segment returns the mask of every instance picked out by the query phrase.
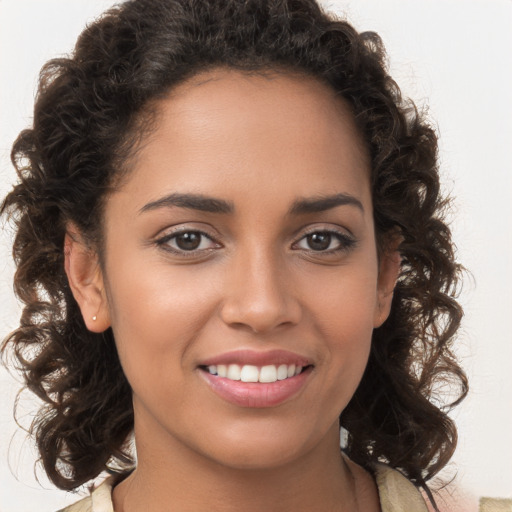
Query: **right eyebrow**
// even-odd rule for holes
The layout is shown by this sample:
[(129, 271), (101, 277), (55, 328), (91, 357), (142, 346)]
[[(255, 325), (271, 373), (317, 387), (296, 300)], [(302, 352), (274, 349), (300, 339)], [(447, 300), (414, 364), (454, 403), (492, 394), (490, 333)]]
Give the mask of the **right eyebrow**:
[(173, 193), (148, 203), (139, 210), (139, 213), (142, 213), (160, 208), (166, 208), (177, 207), (213, 213), (229, 214), (234, 212), (234, 208), (233, 204), (221, 199), (205, 196), (200, 194), (180, 193)]

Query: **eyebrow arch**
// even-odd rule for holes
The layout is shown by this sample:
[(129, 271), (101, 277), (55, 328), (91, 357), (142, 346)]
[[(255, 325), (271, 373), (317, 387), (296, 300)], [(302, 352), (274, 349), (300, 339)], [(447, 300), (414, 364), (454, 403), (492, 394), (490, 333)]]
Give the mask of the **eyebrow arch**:
[(164, 208), (177, 207), (202, 211), (212, 213), (219, 213), (226, 214), (233, 213), (234, 207), (231, 203), (224, 200), (208, 197), (200, 194), (180, 193), (173, 193), (171, 194), (147, 204), (140, 209), (139, 213), (142, 213), (160, 208)]
[[(212, 213), (230, 214), (234, 212), (234, 207), (232, 203), (224, 200), (205, 196), (201, 194), (181, 193), (173, 193), (147, 204), (140, 209), (139, 214), (161, 208), (167, 208), (176, 207), (197, 210)], [(354, 206), (364, 212), (363, 204), (356, 198), (348, 194), (339, 193), (331, 196), (324, 196), (316, 198), (301, 199), (295, 200), (288, 212), (291, 215), (296, 215), (322, 212), (339, 206), (348, 205)]]
[(292, 205), (289, 211), (289, 214), (296, 215), (321, 212), (332, 209), (338, 206), (349, 205), (355, 206), (364, 213), (364, 208), (360, 200), (349, 194), (340, 193), (330, 196), (324, 196), (316, 198), (300, 199), (295, 201)]

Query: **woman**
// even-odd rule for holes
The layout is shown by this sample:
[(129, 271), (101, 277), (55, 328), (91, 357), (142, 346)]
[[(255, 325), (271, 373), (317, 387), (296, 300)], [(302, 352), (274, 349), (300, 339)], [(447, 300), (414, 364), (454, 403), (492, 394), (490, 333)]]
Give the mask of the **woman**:
[[(32, 129), (20, 133), (12, 152), (21, 181), (3, 202), (2, 211), (16, 218), (16, 292), (26, 305), (19, 328), (6, 340), (23, 367), (28, 387), (48, 404), (33, 425), (45, 471), (58, 487), (73, 490), (107, 470), (115, 475), (73, 510), (229, 510), (242, 507), (251, 510), (344, 510), (426, 510), (419, 486), (436, 505), (426, 483), (448, 462), (456, 443), (456, 431), (444, 408), (430, 402), (446, 380), (460, 385), (459, 402), (466, 392), (466, 380), (450, 351), (462, 312), (453, 296), (458, 276), (437, 175), (435, 133), (409, 103), (402, 102), (398, 88), (385, 71), (383, 47), (375, 34), (359, 34), (349, 25), (323, 14), (313, 1), (248, 1), (134, 0), (112, 10), (84, 31), (71, 58), (49, 62), (42, 73)], [(340, 454), (339, 426), (347, 433), (347, 443)], [(138, 463), (128, 447), (134, 431)]]

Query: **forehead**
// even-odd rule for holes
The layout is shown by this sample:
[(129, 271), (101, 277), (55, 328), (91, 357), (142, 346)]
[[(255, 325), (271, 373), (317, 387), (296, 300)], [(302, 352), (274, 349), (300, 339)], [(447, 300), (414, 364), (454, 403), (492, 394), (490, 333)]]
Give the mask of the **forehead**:
[(308, 136), (308, 141), (315, 142), (322, 138), (327, 146), (341, 134), (347, 135), (355, 145), (354, 149), (362, 160), (368, 160), (365, 141), (357, 127), (349, 104), (342, 96), (336, 93), (332, 87), (321, 81), (306, 74), (281, 71), (249, 72), (221, 68), (199, 74), (173, 89), (157, 110), (161, 114), (160, 118), (170, 129), (170, 123), (174, 122), (182, 128), (186, 126), (192, 130), (206, 128), (206, 122), (218, 116), (226, 129), (243, 127), (245, 131), (237, 133), (233, 130), (232, 137), (239, 139), (243, 137), (250, 123), (254, 131), (251, 135), (273, 134), (277, 130), (288, 132), (291, 139), (299, 129), (302, 137)]
[(156, 116), (155, 129), (144, 141), (136, 158), (128, 181), (140, 200), (154, 199), (158, 192), (184, 191), (226, 197), (235, 193), (240, 200), (243, 196), (264, 195), (279, 189), (283, 202), (287, 194), (292, 198), (347, 192), (367, 195), (369, 183), (369, 158), (349, 105), (332, 88), (309, 76), (286, 73), (251, 74), (232, 70), (219, 69), (196, 76), (172, 90), (168, 95), (153, 106)]

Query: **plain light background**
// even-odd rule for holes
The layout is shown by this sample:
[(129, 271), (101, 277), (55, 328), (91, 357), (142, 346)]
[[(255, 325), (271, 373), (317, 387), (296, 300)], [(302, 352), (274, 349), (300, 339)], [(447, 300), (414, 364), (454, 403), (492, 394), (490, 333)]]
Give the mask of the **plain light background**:
[[(404, 92), (420, 106), (428, 105), (440, 135), (440, 158), (444, 188), (455, 197), (453, 230), (460, 260), (471, 271), (473, 278), (467, 279), (462, 299), (466, 314), (459, 338), (457, 351), (471, 380), (471, 396), (452, 414), (459, 426), (460, 443), (449, 472), (457, 475), (455, 485), (474, 495), (512, 497), (512, 337), (509, 326), (512, 316), (512, 175), (510, 151), (512, 146), (512, 0), (324, 0), (322, 5), (347, 17), (360, 30), (374, 30), (381, 35), (388, 51), (391, 73)], [(85, 24), (115, 2), (108, 0), (0, 0), (0, 196), (5, 196), (15, 179), (9, 160), (10, 146), (19, 131), (30, 124), (38, 70), (47, 59), (69, 52)], [(76, 496), (57, 491), (42, 477), (38, 485), (33, 468), (36, 455), (24, 432), (17, 430), (12, 417), (12, 409), (19, 383), (2, 368), (0, 374), (0, 512), (50, 512), (76, 500)], [(19, 313), (12, 291), (13, 266), (10, 259), (10, 232), (4, 230), (0, 236), (0, 338), (16, 327)], [(30, 422), (32, 403), (23, 404), (22, 422)]]

